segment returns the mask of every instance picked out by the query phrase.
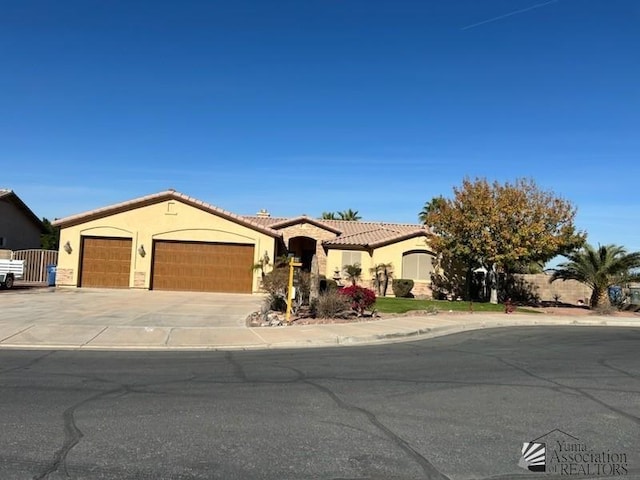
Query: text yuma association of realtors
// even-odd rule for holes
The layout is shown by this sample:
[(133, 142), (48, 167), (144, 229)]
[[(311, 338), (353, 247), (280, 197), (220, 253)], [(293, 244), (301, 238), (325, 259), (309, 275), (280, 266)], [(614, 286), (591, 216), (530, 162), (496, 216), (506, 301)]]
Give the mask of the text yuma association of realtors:
[(549, 472), (564, 475), (627, 475), (628, 469), (627, 454), (607, 451), (598, 452), (588, 449), (586, 444), (582, 443), (575, 443), (563, 441), (555, 441), (556, 444), (549, 456)]

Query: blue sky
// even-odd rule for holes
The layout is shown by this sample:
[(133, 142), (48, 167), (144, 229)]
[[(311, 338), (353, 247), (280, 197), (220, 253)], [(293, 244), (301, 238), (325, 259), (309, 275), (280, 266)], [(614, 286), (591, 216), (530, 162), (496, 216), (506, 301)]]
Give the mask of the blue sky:
[(0, 40), (2, 67), (0, 71), (0, 187), (11, 188), (40, 216), (56, 218), (171, 188), (240, 214), (252, 214), (264, 207), (277, 217), (353, 208), (367, 220), (415, 222), (424, 203), (437, 195), (449, 195), (465, 176), (505, 181), (527, 176), (576, 204), (578, 227), (587, 231), (591, 243), (616, 243), (640, 251), (637, 186), (640, 178), (640, 4), (635, 0), (450, 0), (130, 1), (2, 1)]

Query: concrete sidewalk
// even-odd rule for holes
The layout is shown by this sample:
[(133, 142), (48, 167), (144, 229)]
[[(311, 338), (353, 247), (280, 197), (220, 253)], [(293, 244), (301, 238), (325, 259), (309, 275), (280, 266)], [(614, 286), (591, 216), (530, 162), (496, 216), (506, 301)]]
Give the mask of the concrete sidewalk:
[(90, 324), (59, 323), (43, 321), (27, 324), (4, 319), (0, 324), (0, 348), (29, 349), (120, 350), (230, 350), (320, 347), (384, 343), (434, 337), (469, 330), (510, 326), (520, 326), (551, 325), (640, 327), (640, 317), (559, 316), (527, 314), (499, 314), (471, 313), (455, 314), (441, 313), (433, 316), (399, 317), (373, 321), (342, 324), (249, 328), (238, 326), (227, 327), (213, 326), (151, 326), (109, 324), (108, 319)]

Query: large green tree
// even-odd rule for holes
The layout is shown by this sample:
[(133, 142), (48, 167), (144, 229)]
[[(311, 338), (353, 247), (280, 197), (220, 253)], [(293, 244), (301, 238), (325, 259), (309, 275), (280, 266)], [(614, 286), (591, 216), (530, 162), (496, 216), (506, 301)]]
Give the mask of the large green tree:
[[(510, 265), (545, 262), (558, 255), (568, 253), (578, 248), (584, 243), (586, 235), (578, 231), (574, 224), (576, 209), (570, 202), (557, 196), (552, 192), (540, 189), (532, 179), (519, 179), (512, 183), (489, 182), (482, 178), (472, 179), (464, 178), (461, 187), (453, 187), (453, 198), (437, 197), (427, 203), (420, 215), (426, 225), (430, 226), (434, 234), (431, 238), (431, 246), (437, 252), (457, 259), (467, 267), (467, 278), (470, 278), (472, 269), (477, 266), (484, 266), (494, 279), (498, 278), (497, 272), (508, 270)], [(491, 290), (491, 302), (497, 303), (497, 282), (493, 282)]]
[(40, 238), (41, 242), (41, 248), (48, 250), (58, 250), (59, 245), (60, 229), (52, 226), (50, 221), (46, 218), (42, 218), (42, 222), (45, 228), (46, 233), (42, 234)]
[(590, 303), (591, 308), (596, 308), (600, 306), (609, 304), (608, 288), (623, 279), (627, 281), (637, 280), (640, 276), (636, 269), (640, 269), (640, 252), (628, 253), (623, 247), (611, 244), (594, 247), (586, 243), (580, 250), (566, 255), (568, 261), (559, 265), (553, 272), (551, 282), (559, 280), (575, 280), (592, 288)]

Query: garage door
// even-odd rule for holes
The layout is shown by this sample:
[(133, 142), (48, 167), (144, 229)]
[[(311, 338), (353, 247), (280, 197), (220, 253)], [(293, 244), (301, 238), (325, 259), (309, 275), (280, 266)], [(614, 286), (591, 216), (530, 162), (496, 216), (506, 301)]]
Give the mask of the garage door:
[(83, 237), (82, 248), (80, 282), (81, 287), (128, 288), (130, 276), (132, 239), (117, 238)]
[(158, 290), (170, 290), (237, 293), (251, 293), (253, 277), (254, 249), (253, 245), (189, 242), (154, 241), (152, 284), (152, 288)]

